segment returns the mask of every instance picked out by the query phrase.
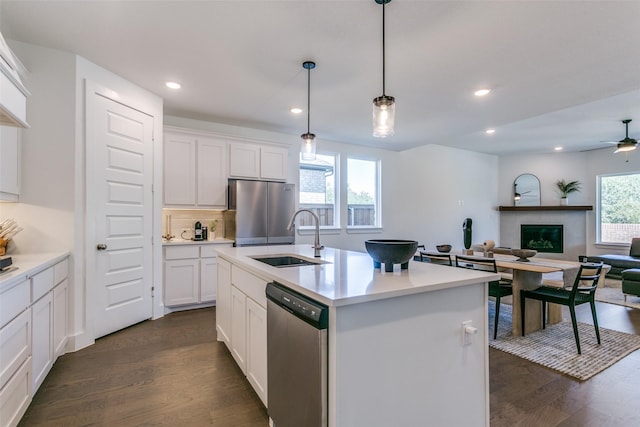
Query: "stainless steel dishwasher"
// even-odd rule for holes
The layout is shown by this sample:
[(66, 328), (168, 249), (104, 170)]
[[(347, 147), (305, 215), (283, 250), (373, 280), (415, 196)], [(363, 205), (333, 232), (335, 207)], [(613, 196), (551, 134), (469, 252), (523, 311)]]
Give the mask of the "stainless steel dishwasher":
[(276, 282), (271, 282), (266, 286), (267, 308), (268, 406), (268, 412), (274, 427), (323, 427), (327, 425), (327, 342), (328, 310), (327, 306), (295, 292)]

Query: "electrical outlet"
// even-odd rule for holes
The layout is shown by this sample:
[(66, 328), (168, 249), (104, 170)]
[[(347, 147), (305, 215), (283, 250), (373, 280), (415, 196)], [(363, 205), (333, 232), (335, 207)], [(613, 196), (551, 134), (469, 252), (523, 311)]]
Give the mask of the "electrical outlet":
[(471, 345), (473, 335), (476, 335), (478, 331), (476, 327), (472, 326), (472, 322), (473, 321), (470, 320), (462, 322), (461, 329), (462, 345), (465, 346)]

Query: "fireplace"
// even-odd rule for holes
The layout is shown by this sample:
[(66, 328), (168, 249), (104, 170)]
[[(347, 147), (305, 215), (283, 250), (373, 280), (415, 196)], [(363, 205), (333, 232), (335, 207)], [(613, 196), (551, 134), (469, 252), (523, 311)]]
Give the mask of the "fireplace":
[(521, 248), (534, 249), (539, 252), (556, 253), (563, 253), (563, 225), (550, 225), (546, 224), (542, 225), (538, 224), (534, 225), (525, 224), (521, 224)]

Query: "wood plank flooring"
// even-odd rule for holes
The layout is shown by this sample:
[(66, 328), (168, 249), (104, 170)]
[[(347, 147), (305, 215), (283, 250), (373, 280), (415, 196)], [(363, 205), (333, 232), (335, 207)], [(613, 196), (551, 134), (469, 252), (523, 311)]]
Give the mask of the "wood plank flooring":
[[(267, 426), (268, 417), (265, 409), (238, 368), (224, 345), (215, 340), (215, 308), (169, 314), (160, 320), (144, 322), (98, 340), (94, 346), (62, 356), (57, 362), (41, 387), (21, 422), (20, 426), (182, 426), (223, 426), (228, 427)], [(491, 426), (582, 426), (623, 426), (640, 425), (640, 414), (636, 405), (640, 398), (640, 350), (634, 353), (586, 382), (580, 382), (501, 351), (490, 349), (490, 384)], [(640, 334), (640, 311), (598, 302), (598, 316), (601, 326), (630, 333)], [(578, 308), (581, 321), (591, 322), (589, 308), (584, 305)], [(427, 419), (414, 426), (430, 426)]]

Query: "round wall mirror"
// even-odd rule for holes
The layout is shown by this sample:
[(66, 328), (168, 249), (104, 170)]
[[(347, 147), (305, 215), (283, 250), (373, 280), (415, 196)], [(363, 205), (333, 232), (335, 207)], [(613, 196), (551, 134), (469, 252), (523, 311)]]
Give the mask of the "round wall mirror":
[(540, 183), (538, 178), (532, 174), (522, 174), (515, 179), (513, 193), (514, 206), (540, 206)]

